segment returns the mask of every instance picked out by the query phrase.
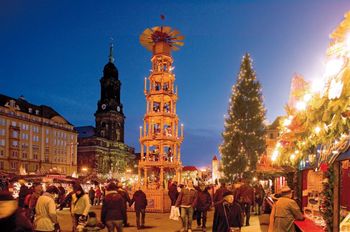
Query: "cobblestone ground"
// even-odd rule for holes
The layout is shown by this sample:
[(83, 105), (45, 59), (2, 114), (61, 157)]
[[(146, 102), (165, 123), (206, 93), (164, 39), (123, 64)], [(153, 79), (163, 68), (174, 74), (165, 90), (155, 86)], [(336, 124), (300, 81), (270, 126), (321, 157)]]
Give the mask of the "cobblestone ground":
[[(180, 221), (174, 221), (169, 219), (169, 214), (165, 214), (151, 213), (146, 214), (146, 228), (138, 231), (136, 227), (135, 212), (128, 212), (128, 221), (131, 225), (131, 227), (126, 228), (122, 231), (129, 232), (137, 231), (152, 232), (173, 232), (177, 231), (181, 228)], [(67, 208), (62, 211), (58, 211), (58, 217), (62, 232), (68, 232), (72, 230), (72, 223), (69, 210)], [(252, 216), (250, 221), (251, 226), (247, 227), (243, 227), (242, 232), (267, 232), (267, 226), (261, 226), (259, 220), (259, 216)], [(208, 215), (207, 232), (212, 231), (213, 211), (209, 211)], [(96, 212), (99, 219), (100, 217), (101, 207), (95, 206), (91, 209)], [(197, 222), (193, 221), (193, 231), (202, 231), (200, 230), (196, 230), (196, 223)], [(107, 228), (101, 231), (103, 232), (107, 232)]]

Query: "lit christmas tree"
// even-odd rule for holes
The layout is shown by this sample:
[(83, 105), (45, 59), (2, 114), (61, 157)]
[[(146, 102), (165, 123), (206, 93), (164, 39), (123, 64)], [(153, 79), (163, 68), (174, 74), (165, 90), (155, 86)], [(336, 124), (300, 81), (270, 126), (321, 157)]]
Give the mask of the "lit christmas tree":
[(220, 147), (220, 151), (222, 156), (223, 168), (223, 172), (230, 181), (237, 177), (250, 177), (252, 173), (256, 169), (256, 165), (259, 155), (265, 151), (265, 127), (264, 123), (266, 111), (263, 104), (261, 89), (261, 86), (252, 67), (252, 62), (248, 53), (243, 57), (237, 82), (233, 87), (228, 110), (228, 114), (225, 120), (225, 126), (223, 134), (223, 142)]

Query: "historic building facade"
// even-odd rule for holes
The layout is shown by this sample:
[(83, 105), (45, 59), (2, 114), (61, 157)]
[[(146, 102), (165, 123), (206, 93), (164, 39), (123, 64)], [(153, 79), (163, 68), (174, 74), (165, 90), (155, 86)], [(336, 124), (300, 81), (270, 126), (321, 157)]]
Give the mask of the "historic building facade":
[(69, 122), (49, 106), (31, 104), (22, 97), (17, 99), (0, 94), (0, 170), (6, 172), (19, 174), (56, 172), (68, 175), (72, 175), (77, 169), (77, 133)]
[(102, 174), (109, 174), (122, 173), (127, 163), (131, 162), (134, 158), (134, 149), (124, 144), (124, 123), (125, 117), (123, 111), (123, 107), (120, 96), (121, 86), (118, 71), (114, 63), (113, 52), (113, 47), (111, 44), (110, 51), (109, 62), (104, 66), (102, 79), (100, 79), (101, 91), (100, 89), (101, 94), (97, 104), (97, 109), (95, 115), (95, 127), (89, 126), (76, 127), (79, 134), (78, 141), (78, 172), (84, 175), (95, 173)]

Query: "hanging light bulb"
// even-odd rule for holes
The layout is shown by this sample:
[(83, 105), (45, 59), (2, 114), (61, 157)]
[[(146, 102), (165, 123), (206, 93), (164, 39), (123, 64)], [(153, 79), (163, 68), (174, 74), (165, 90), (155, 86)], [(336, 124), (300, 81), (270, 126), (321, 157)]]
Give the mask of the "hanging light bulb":
[(318, 125), (314, 130), (317, 135), (321, 130), (321, 129)]
[(271, 157), (272, 162), (273, 161), (277, 161), (276, 160), (279, 155), (279, 152), (276, 150), (275, 149)]
[(307, 102), (311, 100), (312, 96), (312, 95), (308, 93), (309, 94), (305, 94), (303, 98), (305, 103), (306, 102)]
[(290, 155), (290, 160), (293, 161), (296, 157), (296, 155), (294, 153)]
[(298, 111), (302, 111), (306, 109), (306, 103), (304, 101), (300, 101), (296, 103), (296, 108)]

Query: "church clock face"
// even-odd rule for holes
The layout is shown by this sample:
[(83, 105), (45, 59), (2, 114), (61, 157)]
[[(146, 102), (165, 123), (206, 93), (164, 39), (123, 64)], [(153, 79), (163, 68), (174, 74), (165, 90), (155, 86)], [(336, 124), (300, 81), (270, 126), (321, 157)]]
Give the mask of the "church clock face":
[(117, 106), (117, 111), (120, 112), (120, 106)]
[(102, 104), (101, 107), (104, 111), (106, 108), (106, 104)]

